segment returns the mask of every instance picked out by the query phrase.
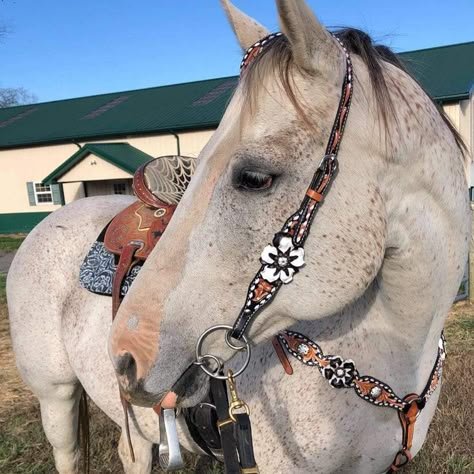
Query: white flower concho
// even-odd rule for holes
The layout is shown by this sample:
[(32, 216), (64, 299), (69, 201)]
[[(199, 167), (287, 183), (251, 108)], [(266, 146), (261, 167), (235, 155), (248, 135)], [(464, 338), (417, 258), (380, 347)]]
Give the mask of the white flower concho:
[(272, 283), (278, 280), (285, 284), (290, 283), (298, 269), (304, 265), (304, 249), (301, 247), (295, 247), (290, 237), (285, 236), (280, 238), (277, 245), (269, 245), (265, 247), (261, 255), (261, 260), (264, 265), (264, 268), (261, 273), (261, 277), (268, 282)]

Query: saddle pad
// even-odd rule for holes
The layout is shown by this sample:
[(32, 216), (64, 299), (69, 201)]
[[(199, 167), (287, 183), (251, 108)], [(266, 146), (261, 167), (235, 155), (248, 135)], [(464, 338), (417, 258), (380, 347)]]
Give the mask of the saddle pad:
[[(80, 274), (79, 278), (81, 287), (97, 294), (111, 296), (113, 280), (116, 269), (115, 256), (105, 248), (104, 243), (100, 241), (95, 241), (84, 260), (80, 268)], [(141, 268), (141, 264), (137, 264), (130, 270), (129, 274), (124, 280), (121, 290), (121, 295), (125, 296), (135, 278), (138, 274)]]

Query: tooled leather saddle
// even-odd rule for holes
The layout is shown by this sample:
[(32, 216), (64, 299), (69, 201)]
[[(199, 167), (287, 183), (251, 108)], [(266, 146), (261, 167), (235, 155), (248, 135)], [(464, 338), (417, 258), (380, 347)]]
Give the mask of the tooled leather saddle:
[(176, 156), (164, 156), (155, 159), (143, 165), (135, 173), (133, 179), (133, 189), (138, 200), (119, 213), (108, 225), (104, 237), (104, 245), (107, 251), (117, 256), (118, 262), (112, 284), (112, 314), (115, 318), (123, 296), (121, 289), (124, 281), (134, 266), (145, 261), (163, 234), (190, 180), (195, 168), (195, 159), (190, 157)]

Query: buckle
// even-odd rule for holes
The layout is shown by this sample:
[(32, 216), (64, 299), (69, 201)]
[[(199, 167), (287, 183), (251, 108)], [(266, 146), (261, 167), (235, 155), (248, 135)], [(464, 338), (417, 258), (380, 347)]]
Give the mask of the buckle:
[(416, 394), (412, 394), (405, 397), (404, 400), (407, 404), (403, 409), (403, 413), (407, 416), (414, 405), (415, 403), (417, 408), (417, 414), (416, 412), (415, 418), (417, 418), (425, 406), (426, 404), (426, 400), (422, 397)]

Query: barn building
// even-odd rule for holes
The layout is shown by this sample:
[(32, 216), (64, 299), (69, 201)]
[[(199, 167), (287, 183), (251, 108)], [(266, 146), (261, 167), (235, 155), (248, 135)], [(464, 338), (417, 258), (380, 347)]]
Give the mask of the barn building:
[[(3, 180), (0, 190), (0, 233), (27, 232), (47, 215), (62, 205), (83, 197), (109, 194), (132, 194), (131, 183), (134, 171), (143, 163), (157, 156), (171, 154), (198, 155), (218, 125), (237, 82), (237, 76), (203, 81), (7, 108), (0, 110), (0, 164)], [(474, 151), (474, 42), (465, 43), (403, 53), (399, 55), (427, 91), (443, 108), (463, 137), (470, 151)], [(474, 184), (473, 171), (470, 186), (472, 191)]]

